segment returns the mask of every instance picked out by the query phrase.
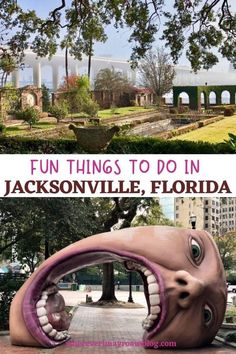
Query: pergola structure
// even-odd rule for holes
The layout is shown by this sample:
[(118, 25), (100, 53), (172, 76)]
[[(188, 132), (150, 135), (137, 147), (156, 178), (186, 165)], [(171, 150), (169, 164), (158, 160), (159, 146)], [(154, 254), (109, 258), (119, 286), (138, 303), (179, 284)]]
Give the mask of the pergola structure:
[(215, 99), (215, 105), (219, 105), (223, 104), (222, 99), (222, 93), (228, 93), (230, 98), (229, 103), (234, 105), (236, 102), (236, 85), (231, 85), (209, 86), (207, 84), (203, 86), (173, 86), (173, 101), (174, 107), (178, 107), (181, 103), (180, 96), (182, 93), (186, 93), (189, 97), (189, 105), (190, 109), (195, 110), (200, 110), (202, 105), (201, 102), (201, 95), (204, 94), (204, 106), (207, 110), (210, 104), (210, 95), (214, 93)]

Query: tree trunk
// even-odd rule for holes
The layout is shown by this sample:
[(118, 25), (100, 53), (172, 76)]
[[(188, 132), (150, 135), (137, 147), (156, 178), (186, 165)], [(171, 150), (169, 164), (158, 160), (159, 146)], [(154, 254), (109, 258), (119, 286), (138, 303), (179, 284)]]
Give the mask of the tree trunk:
[(163, 105), (162, 104), (162, 96), (158, 95), (156, 95), (156, 104), (159, 106)]
[(45, 260), (49, 258), (50, 257), (49, 246), (49, 241), (47, 237), (45, 239), (44, 249), (45, 247), (44, 252), (44, 256)]
[[(137, 208), (139, 203), (138, 198), (130, 199), (132, 198), (113, 198), (115, 205), (112, 212), (110, 216), (104, 225), (104, 232), (109, 232), (113, 226), (121, 219), (123, 220), (120, 229), (130, 227), (131, 223), (137, 212)], [(102, 291), (102, 295), (99, 301), (117, 301), (115, 294), (114, 272), (114, 268), (112, 263), (103, 265), (103, 276)], [(130, 201), (129, 206), (127, 210), (123, 209), (124, 206), (128, 199)]]
[(92, 55), (92, 51), (93, 43), (92, 38), (91, 36), (90, 42), (90, 46), (88, 60), (88, 77), (90, 80), (91, 73), (91, 69)]
[(102, 291), (102, 295), (99, 301), (117, 301), (116, 296), (115, 298), (115, 293), (114, 274), (114, 270), (113, 263), (106, 263), (104, 264), (103, 265), (103, 274)]
[(66, 77), (66, 81), (67, 89), (69, 88), (68, 85), (69, 72), (68, 65), (68, 48), (66, 45), (65, 52), (65, 67)]

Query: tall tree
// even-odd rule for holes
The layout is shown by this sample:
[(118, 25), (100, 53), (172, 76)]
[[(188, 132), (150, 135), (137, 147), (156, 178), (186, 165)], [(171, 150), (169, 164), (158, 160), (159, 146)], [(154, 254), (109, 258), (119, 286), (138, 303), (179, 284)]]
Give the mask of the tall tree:
[(153, 51), (149, 51), (141, 62), (139, 68), (141, 77), (141, 81), (144, 86), (150, 88), (155, 94), (157, 99), (157, 103), (160, 104), (162, 99), (163, 95), (169, 92), (172, 88), (173, 84), (173, 80), (175, 76), (175, 71), (172, 63), (171, 63), (169, 55), (165, 52), (163, 48)]
[(119, 71), (116, 71), (113, 66), (110, 70), (110, 68), (101, 69), (98, 73), (95, 79), (95, 83), (94, 84), (95, 90), (99, 90), (111, 92), (116, 91), (128, 89), (130, 88), (130, 83), (126, 77)]
[(62, 248), (86, 236), (96, 233), (97, 229), (97, 225), (94, 215), (95, 211), (93, 206), (88, 200), (68, 198), (35, 198), (20, 199), (16, 198), (4, 199), (0, 198), (0, 253), (4, 256), (12, 257), (12, 249), (19, 248), (20, 251), (18, 256), (24, 258), (26, 254), (29, 254), (32, 248), (35, 254), (39, 253), (43, 253), (43, 258), (45, 259)]
[(156, 225), (165, 225), (174, 226), (175, 224), (174, 222), (165, 217), (165, 215), (164, 215), (158, 198), (151, 198), (146, 204), (141, 206), (142, 210), (139, 211), (139, 212), (133, 220), (132, 225), (133, 226), (137, 226)]
[(218, 246), (220, 254), (225, 270), (234, 269), (234, 268), (236, 264), (236, 236), (235, 232), (228, 232), (225, 234), (213, 236)]

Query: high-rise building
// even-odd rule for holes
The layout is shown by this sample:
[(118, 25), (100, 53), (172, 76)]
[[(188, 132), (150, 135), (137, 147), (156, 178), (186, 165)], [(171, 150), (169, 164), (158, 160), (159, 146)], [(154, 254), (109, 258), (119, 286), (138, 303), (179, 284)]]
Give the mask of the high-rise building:
[(162, 209), (162, 211), (165, 217), (170, 220), (174, 221), (175, 217), (175, 205), (174, 198), (172, 197), (160, 197), (159, 200), (160, 205)]
[(184, 198), (175, 198), (175, 222), (187, 228), (191, 228), (191, 222), (190, 217), (195, 214), (196, 218), (196, 228), (203, 229), (214, 235), (217, 234), (223, 234), (229, 231), (236, 231), (236, 198), (229, 197), (225, 198), (221, 198), (217, 197), (213, 198), (197, 197), (188, 198)]

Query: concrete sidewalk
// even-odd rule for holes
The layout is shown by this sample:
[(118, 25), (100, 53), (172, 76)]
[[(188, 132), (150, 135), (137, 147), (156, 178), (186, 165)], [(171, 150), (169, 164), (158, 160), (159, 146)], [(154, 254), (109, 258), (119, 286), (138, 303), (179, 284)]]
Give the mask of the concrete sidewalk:
[[(142, 321), (146, 316), (147, 311), (146, 308), (130, 309), (106, 308), (94, 308), (81, 306), (77, 310), (74, 315), (70, 326), (71, 340), (58, 348), (50, 349), (24, 348), (11, 346), (9, 340), (9, 336), (0, 336), (0, 354), (71, 354), (82, 354), (86, 353), (90, 354), (121, 353), (132, 353), (152, 354), (156, 353), (169, 354), (187, 354), (191, 353), (212, 354), (232, 354), (236, 351), (216, 342), (211, 346), (206, 348), (189, 350), (185, 351), (169, 349), (165, 349), (165, 351), (149, 349), (134, 346), (126, 347), (127, 342), (133, 342), (142, 341), (143, 330), (141, 325)], [(62, 291), (67, 305), (76, 305), (80, 300), (85, 301), (86, 293), (66, 291)], [(125, 346), (108, 346), (110, 347), (90, 346), (82, 347), (81, 342), (85, 344), (93, 342), (104, 342), (102, 341), (121, 342)], [(142, 293), (133, 293), (136, 302), (145, 304), (144, 297)], [(127, 300), (128, 292), (117, 292), (117, 296), (119, 300)], [(101, 293), (92, 291), (91, 293), (93, 300), (97, 300)]]

